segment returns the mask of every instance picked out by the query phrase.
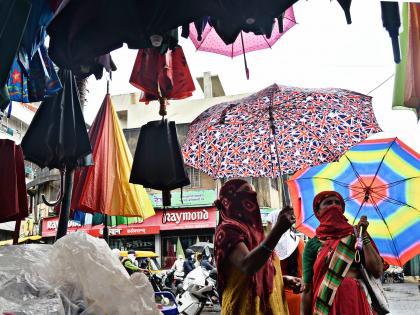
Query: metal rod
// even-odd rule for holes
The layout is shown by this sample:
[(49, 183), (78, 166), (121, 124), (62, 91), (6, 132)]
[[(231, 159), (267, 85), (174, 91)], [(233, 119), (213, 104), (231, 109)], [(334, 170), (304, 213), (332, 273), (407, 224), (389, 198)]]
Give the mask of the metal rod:
[(103, 233), (103, 237), (107, 244), (109, 244), (109, 236), (108, 219), (108, 215), (106, 214), (104, 214), (104, 224)]
[(69, 216), (73, 186), (73, 180), (74, 170), (72, 169), (65, 172), (64, 190), (64, 194), (62, 199), (60, 213), (59, 220), (56, 237), (56, 241), (67, 234)]
[(15, 225), (15, 230), (13, 236), (13, 245), (17, 245), (18, 243), (19, 238), (20, 234), (21, 220), (19, 219), (17, 219)]

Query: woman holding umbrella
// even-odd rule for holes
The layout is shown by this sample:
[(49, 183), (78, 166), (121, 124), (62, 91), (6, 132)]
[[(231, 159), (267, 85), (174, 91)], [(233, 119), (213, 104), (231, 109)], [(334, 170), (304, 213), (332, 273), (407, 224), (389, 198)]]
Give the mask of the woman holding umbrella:
[[(348, 223), (344, 215), (345, 203), (341, 195), (334, 191), (324, 191), (315, 196), (313, 203), (314, 214), (321, 223), (316, 230), (316, 236), (307, 242), (303, 256), (303, 273), (304, 291), (302, 295), (302, 314), (306, 314), (355, 315), (373, 314), (360, 273), (360, 263), (364, 266), (368, 273), (377, 278), (381, 276), (383, 269), (383, 263), (374, 243), (367, 233), (368, 222), (366, 217), (362, 216), (358, 225), (354, 227)], [(357, 235), (362, 228), (363, 250), (358, 257), (355, 247), (356, 242), (355, 229), (357, 229)]]
[(288, 313), (284, 290), (284, 285), (299, 293), (300, 287), (300, 279), (288, 276), (282, 277), (279, 258), (272, 252), (283, 233), (287, 231), (295, 221), (292, 208), (288, 207), (284, 208), (272, 230), (265, 239), (256, 193), (251, 185), (243, 179), (233, 179), (225, 183), (219, 192), (219, 199), (214, 202), (220, 212), (220, 222), (216, 229), (215, 242), (215, 251), (218, 274), (218, 286), (222, 310), (222, 314), (252, 314), (261, 315), (265, 314), (280, 315)]

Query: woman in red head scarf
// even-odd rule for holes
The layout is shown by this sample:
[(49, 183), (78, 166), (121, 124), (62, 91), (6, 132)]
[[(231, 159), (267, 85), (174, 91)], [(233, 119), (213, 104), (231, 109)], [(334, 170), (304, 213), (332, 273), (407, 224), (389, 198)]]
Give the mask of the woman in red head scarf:
[[(341, 195), (334, 191), (325, 191), (318, 194), (314, 199), (313, 204), (314, 214), (321, 223), (316, 230), (316, 236), (307, 242), (303, 256), (303, 276), (304, 290), (302, 296), (302, 304), (301, 308), (304, 315), (315, 314), (346, 315), (361, 315), (376, 314), (369, 302), (370, 298), (361, 277), (359, 264), (363, 264), (369, 274), (379, 278), (383, 270), (382, 260), (373, 241), (367, 233), (368, 222), (366, 217), (362, 216), (358, 225), (354, 227), (348, 223), (344, 215), (345, 203)], [(363, 249), (360, 253), (360, 259), (357, 263), (355, 247), (356, 240), (355, 231), (359, 231), (362, 227)]]
[(219, 197), (215, 202), (220, 214), (220, 220), (216, 230), (215, 241), (215, 247), (216, 263), (218, 271), (218, 287), (221, 298), (222, 314), (248, 315), (253, 314), (258, 315), (269, 314), (273, 315), (288, 314), (287, 306), (283, 288), (283, 280), (285, 285), (299, 292), (300, 286), (300, 279), (292, 277), (282, 277), (278, 257), (272, 253), (274, 248), (283, 233), (287, 231), (295, 221), (293, 210), (289, 206), (283, 209), (276, 224), (265, 239), (256, 192), (246, 180), (235, 179), (227, 181), (220, 190)]

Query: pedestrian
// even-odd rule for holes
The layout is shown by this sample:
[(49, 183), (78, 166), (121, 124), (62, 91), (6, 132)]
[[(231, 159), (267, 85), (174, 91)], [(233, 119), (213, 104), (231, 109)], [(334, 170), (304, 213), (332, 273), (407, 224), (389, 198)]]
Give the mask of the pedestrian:
[(334, 191), (324, 191), (315, 196), (313, 203), (314, 214), (321, 223), (316, 230), (316, 236), (307, 242), (303, 256), (303, 275), (304, 289), (301, 306), (303, 315), (316, 314), (343, 315), (366, 315), (374, 314), (369, 302), (366, 288), (361, 278), (360, 269), (355, 249), (356, 235), (361, 227), (363, 234), (363, 249), (360, 253), (360, 262), (370, 274), (377, 278), (381, 276), (383, 269), (382, 260), (373, 241), (367, 233), (368, 223), (366, 216), (362, 216), (356, 228), (350, 225), (344, 215), (345, 203), (341, 195)]
[[(280, 259), (282, 274), (295, 277), (302, 278), (302, 257), (304, 249), (304, 241), (291, 230), (293, 229), (288, 229), (281, 237), (274, 250)], [(286, 288), (285, 291), (286, 299), (290, 315), (300, 315), (301, 294), (297, 294), (292, 290)], [(270, 212), (267, 219), (267, 223), (268, 231), (271, 231), (277, 220), (281, 210), (275, 210)]]
[(298, 278), (282, 276), (278, 257), (272, 251), (283, 233), (287, 231), (295, 221), (292, 208), (287, 207), (282, 210), (276, 224), (265, 239), (260, 210), (257, 200), (257, 195), (253, 188), (246, 180), (234, 179), (226, 182), (220, 190), (219, 197), (215, 202), (220, 214), (220, 220), (216, 229), (215, 242), (215, 255), (218, 274), (218, 287), (220, 295), (222, 314), (254, 314), (258, 315), (269, 314), (275, 315), (288, 314), (288, 307), (285, 299), (284, 286), (299, 289), (300, 283)]
[(184, 275), (184, 258), (182, 255), (178, 255), (178, 256), (177, 260), (176, 260), (171, 268), (171, 270), (175, 270), (174, 271), (175, 276), (179, 277), (183, 277)]
[(186, 257), (183, 264), (184, 275), (186, 276), (194, 269), (195, 269), (193, 257), (195, 252), (190, 249), (186, 249), (185, 253)]

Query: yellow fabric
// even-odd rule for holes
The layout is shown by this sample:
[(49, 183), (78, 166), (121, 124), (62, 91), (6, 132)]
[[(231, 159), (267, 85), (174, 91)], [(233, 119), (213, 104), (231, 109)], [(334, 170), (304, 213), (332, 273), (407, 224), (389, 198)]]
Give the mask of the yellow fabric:
[(229, 266), (225, 273), (229, 276), (222, 297), (222, 306), (221, 315), (289, 315), (285, 294), (279, 258), (276, 256), (273, 262), (275, 267), (276, 273), (274, 280), (273, 292), (271, 293), (268, 304), (265, 311), (260, 310), (260, 298), (256, 297), (254, 301), (248, 300), (248, 294), (250, 277), (243, 274), (240, 270), (233, 266)]
[(119, 123), (118, 117), (110, 100), (111, 117), (112, 121), (112, 128), (115, 130), (110, 130), (110, 140), (113, 140), (116, 151), (115, 157), (116, 161), (115, 167), (116, 171), (115, 177), (117, 177), (113, 184), (113, 191), (112, 195), (111, 206), (106, 213), (111, 216), (115, 215), (131, 217), (134, 216), (145, 219), (155, 214), (151, 201), (143, 186), (129, 183), (130, 174), (133, 161), (132, 156)]

